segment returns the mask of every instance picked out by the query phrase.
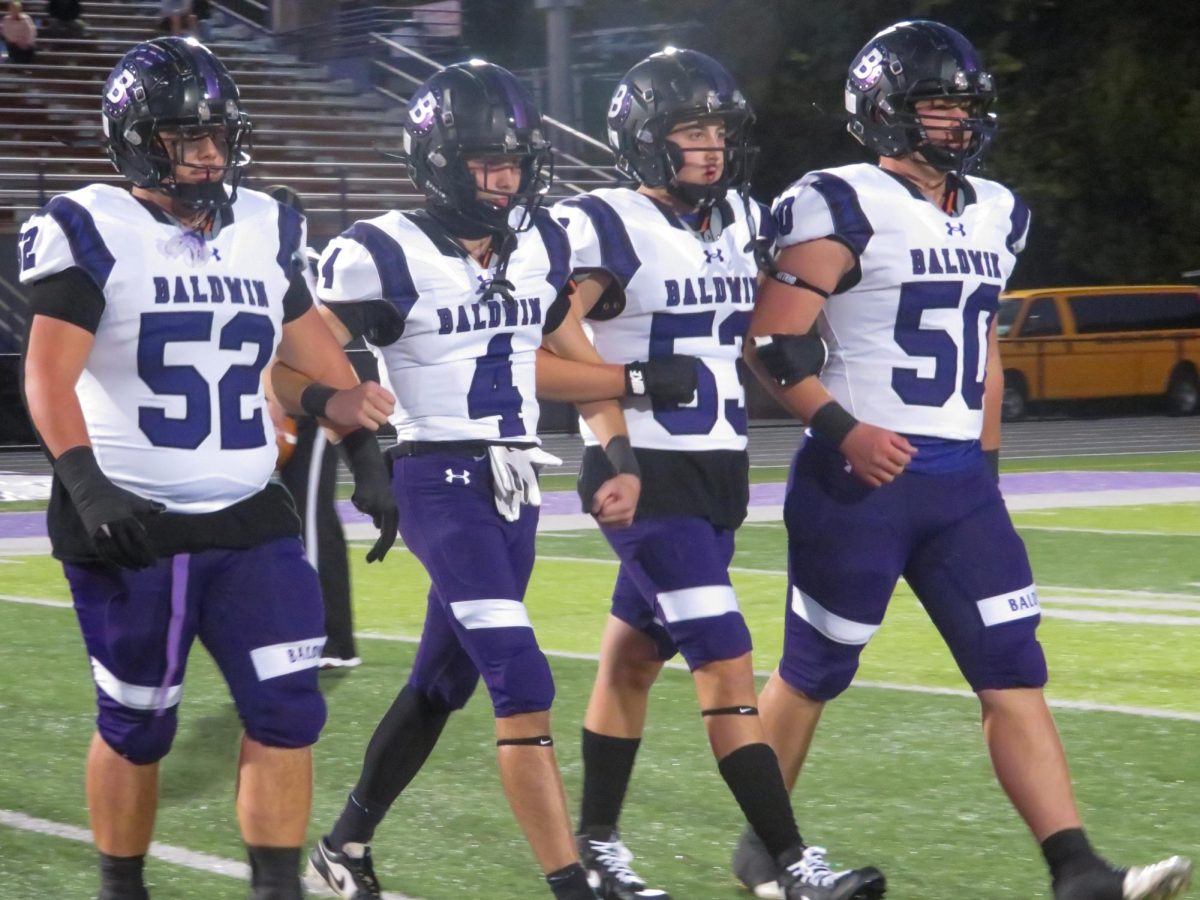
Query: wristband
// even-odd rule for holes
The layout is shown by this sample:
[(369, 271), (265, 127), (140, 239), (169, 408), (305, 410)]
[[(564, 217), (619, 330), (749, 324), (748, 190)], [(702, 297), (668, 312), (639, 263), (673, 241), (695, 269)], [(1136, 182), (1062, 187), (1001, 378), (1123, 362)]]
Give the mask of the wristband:
[(319, 418), (326, 418), (326, 407), (329, 400), (337, 393), (337, 389), (320, 383), (313, 383), (306, 387), (302, 392), (300, 399), (301, 408), (309, 415)]
[(984, 450), (983, 453), (990, 473), (995, 481), (999, 482), (999, 471), (1000, 451), (999, 448), (991, 450)]
[(822, 406), (812, 417), (809, 424), (812, 431), (839, 448), (851, 430), (858, 424), (858, 420), (841, 406), (837, 401), (833, 400)]
[(630, 474), (640, 478), (640, 468), (634, 451), (627, 435), (618, 435), (611, 438), (605, 448), (605, 454), (617, 474)]

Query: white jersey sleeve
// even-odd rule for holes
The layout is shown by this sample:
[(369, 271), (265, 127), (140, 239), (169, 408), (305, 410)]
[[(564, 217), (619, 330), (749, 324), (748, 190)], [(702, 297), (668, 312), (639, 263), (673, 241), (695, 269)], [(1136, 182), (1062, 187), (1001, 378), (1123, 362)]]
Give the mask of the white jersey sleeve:
[(610, 273), (622, 288), (626, 288), (642, 264), (633, 246), (627, 231), (620, 221), (618, 214), (606, 200), (594, 195), (582, 195), (557, 203), (550, 212), (565, 229), (572, 250), (573, 266), (576, 270), (601, 269)]
[(800, 243), (826, 238), (835, 240), (845, 245), (857, 258), (862, 255), (874, 232), (863, 212), (853, 188), (843, 178), (828, 172), (817, 171), (806, 175), (783, 192), (775, 201), (772, 211), (774, 220), (776, 245), (780, 249)]
[(79, 267), (103, 290), (116, 262), (107, 245), (99, 236), (93, 216), (76, 198), (63, 195), (54, 198), (22, 227), (18, 243), (18, 255), (21, 284), (32, 283), (72, 267)]
[(384, 294), (380, 273), (366, 243), (355, 237), (371, 226), (357, 222), (350, 230), (330, 241), (317, 264), (317, 295), (321, 302), (331, 304), (382, 299)]

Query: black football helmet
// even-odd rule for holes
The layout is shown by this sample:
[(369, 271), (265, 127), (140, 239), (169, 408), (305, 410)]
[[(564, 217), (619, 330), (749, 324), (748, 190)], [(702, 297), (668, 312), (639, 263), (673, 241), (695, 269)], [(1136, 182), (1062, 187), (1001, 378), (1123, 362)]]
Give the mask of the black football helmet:
[[(746, 192), (758, 148), (749, 145), (749, 133), (754, 120), (753, 112), (729, 72), (714, 59), (698, 51), (668, 48), (637, 63), (622, 78), (613, 95), (607, 115), (607, 138), (616, 156), (617, 169), (646, 187), (663, 187), (684, 202), (696, 208), (710, 206), (723, 198), (729, 187)], [(666, 136), (680, 122), (713, 115), (723, 119), (726, 126), (725, 160), (721, 178), (712, 186), (678, 183), (676, 175), (683, 162), (682, 150)]]
[[(552, 181), (553, 161), (540, 112), (516, 77), (503, 67), (477, 59), (449, 66), (431, 77), (415, 91), (407, 105), (403, 148), (413, 183), (425, 193), (427, 210), (455, 236), (470, 239), (491, 236), (499, 239), (532, 226), (534, 211), (541, 205)], [(477, 198), (477, 184), (467, 165), (468, 158), (520, 157), (521, 179), (505, 207)], [(513, 213), (521, 209), (520, 219)]]
[[(250, 161), (249, 148), (252, 123), (241, 107), (239, 89), (228, 71), (212, 52), (193, 38), (163, 37), (138, 44), (115, 65), (105, 84), (102, 108), (104, 147), (118, 171), (136, 186), (165, 192), (196, 211), (221, 208), (233, 202), (242, 172)], [(179, 131), (186, 137), (191, 130), (224, 127), (225, 161), (222, 180), (197, 184), (176, 182), (175, 171), (182, 161), (171, 157), (160, 136), (162, 131)]]
[[(956, 30), (938, 22), (919, 20), (898, 23), (876, 34), (856, 56), (850, 68), (845, 91), (850, 133), (878, 156), (897, 157), (918, 153), (937, 169), (965, 174), (977, 163), (996, 132), (996, 114), (990, 111), (996, 96), (992, 77), (983, 67), (980, 57), (973, 45)], [(918, 101), (941, 98), (970, 101), (968, 117), (938, 130), (957, 131), (970, 136), (961, 149), (931, 141), (920, 122), (915, 108)]]

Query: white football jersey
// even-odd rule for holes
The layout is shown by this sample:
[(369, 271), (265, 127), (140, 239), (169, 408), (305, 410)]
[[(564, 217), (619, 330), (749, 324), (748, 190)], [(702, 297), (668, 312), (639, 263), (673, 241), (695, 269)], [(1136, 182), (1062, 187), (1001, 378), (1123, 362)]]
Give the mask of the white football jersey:
[(98, 463), (112, 481), (175, 512), (202, 513), (223, 509), (262, 490), (274, 471), (276, 456), (274, 430), (266, 410), (261, 376), (280, 342), (290, 271), (305, 238), (304, 218), (262, 193), (240, 188), (235, 203), (221, 213), (221, 228), (207, 241), (115, 185), (93, 185), (55, 198), (24, 225), (20, 237), (21, 281), (28, 284), (75, 266), (85, 271), (102, 290), (106, 303), (85, 368), (76, 388)]
[(838, 402), (860, 420), (901, 433), (954, 440), (974, 440), (980, 437), (989, 328), (1002, 292), (1029, 231), (1029, 210), (1013, 192), (996, 182), (968, 176), (960, 187), (965, 202), (960, 215), (947, 215), (901, 178), (867, 163), (808, 173), (790, 187), (773, 204), (778, 247), (829, 237), (850, 247), (859, 265), (826, 301), (818, 325), (830, 353), (820, 379)]
[(373, 219), (360, 221), (327, 245), (318, 267), (318, 296), (327, 305), (383, 299), (390, 303), (404, 323), (401, 337), (378, 348), (397, 404), (391, 420), (401, 441), (476, 441), (537, 443), (538, 403), (535, 390), (535, 360), (547, 318), (566, 285), (571, 271), (571, 253), (564, 230), (543, 211), (536, 213), (533, 227), (519, 234), (504, 276), (512, 285), (512, 300), (483, 297), (485, 286), (496, 274), (494, 258), (491, 268), (484, 268), (426, 214), (392, 211)]
[[(621, 364), (675, 354), (699, 358), (697, 395), (690, 404), (670, 404), (644, 397), (626, 397), (622, 402), (632, 444), (642, 448), (691, 451), (742, 450), (747, 446), (745, 396), (737, 361), (756, 297), (758, 268), (748, 244), (761, 233), (769, 239), (773, 227), (764, 207), (754, 202), (749, 223), (740, 197), (734, 190), (712, 212), (729, 218), (713, 240), (704, 239), (647, 196), (629, 188), (602, 189), (557, 203), (552, 214), (566, 227), (579, 269), (605, 269), (624, 291), (624, 307), (611, 318), (588, 318), (597, 352), (608, 362)], [(581, 422), (585, 442), (595, 445), (596, 439)]]

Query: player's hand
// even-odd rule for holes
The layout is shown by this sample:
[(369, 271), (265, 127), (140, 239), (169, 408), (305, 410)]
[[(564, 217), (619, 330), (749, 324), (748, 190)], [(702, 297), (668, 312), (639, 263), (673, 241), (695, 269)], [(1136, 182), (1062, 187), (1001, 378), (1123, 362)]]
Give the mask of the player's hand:
[(360, 428), (344, 437), (341, 443), (349, 467), (354, 478), (355, 489), (351, 498), (356, 509), (371, 517), (374, 524), (380, 531), (380, 536), (365, 558), (368, 563), (383, 560), (396, 539), (398, 527), (398, 507), (392, 491), (390, 474), (374, 434), (365, 428)]
[(79, 446), (65, 452), (54, 463), (55, 471), (68, 491), (85, 529), (101, 558), (112, 565), (124, 568), (141, 569), (153, 565), (157, 560), (143, 520), (166, 509), (163, 504), (143, 498), (114, 484), (100, 469), (91, 447)]
[(878, 487), (889, 483), (902, 473), (917, 451), (903, 436), (888, 430), (860, 422), (850, 430), (840, 447), (855, 475), (872, 487)]
[(599, 524), (611, 527), (625, 527), (632, 524), (640, 493), (640, 478), (631, 474), (618, 474), (603, 482), (593, 496), (591, 510)]
[(672, 355), (626, 364), (625, 369), (626, 394), (630, 396), (649, 396), (663, 401), (675, 403), (687, 403), (693, 399), (697, 388), (697, 359), (691, 356)]
[(395, 407), (395, 397), (378, 383), (371, 381), (364, 381), (351, 388), (339, 390), (330, 397), (325, 407), (325, 419), (337, 426), (353, 428), (365, 428), (371, 431), (375, 431), (388, 420)]

